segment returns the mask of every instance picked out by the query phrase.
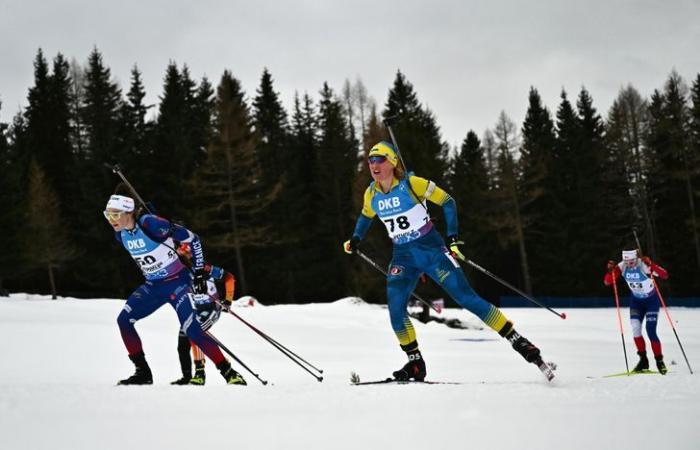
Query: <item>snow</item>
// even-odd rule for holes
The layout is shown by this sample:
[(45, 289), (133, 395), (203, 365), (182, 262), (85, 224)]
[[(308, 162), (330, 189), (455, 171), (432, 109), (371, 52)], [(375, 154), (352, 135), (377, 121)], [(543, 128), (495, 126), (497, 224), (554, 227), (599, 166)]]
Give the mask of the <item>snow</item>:
[[(137, 324), (155, 379), (153, 386), (116, 387), (114, 382), (132, 373), (115, 321), (124, 301), (105, 299), (84, 300), (15, 294), (0, 301), (0, 449), (193, 449), (216, 448), (259, 449), (591, 449), (698, 449), (700, 432), (694, 425), (700, 413), (700, 376), (690, 375), (667, 319), (660, 314), (659, 330), (670, 374), (607, 378), (603, 375), (625, 371), (620, 335), (614, 309), (569, 309), (565, 321), (542, 309), (504, 309), (519, 331), (542, 348), (545, 359), (558, 363), (556, 383), (548, 384), (534, 365), (529, 365), (490, 329), (456, 330), (434, 323), (414, 323), (428, 368), (428, 379), (463, 383), (459, 385), (397, 385), (351, 386), (348, 381), (353, 370), (364, 380), (383, 379), (405, 362), (389, 324), (387, 308), (348, 298), (327, 304), (236, 307), (238, 314), (324, 371), (324, 382), (318, 382), (232, 316), (223, 316), (211, 331), (257, 373), (273, 385), (264, 386), (244, 371), (249, 386), (227, 386), (210, 362), (206, 387), (168, 385), (180, 375), (176, 350), (178, 323), (169, 305)], [(700, 370), (700, 309), (672, 308), (670, 312), (691, 364)], [(467, 311), (448, 309), (442, 313), (479, 326), (478, 320)], [(624, 326), (630, 365), (637, 363), (628, 322)]]

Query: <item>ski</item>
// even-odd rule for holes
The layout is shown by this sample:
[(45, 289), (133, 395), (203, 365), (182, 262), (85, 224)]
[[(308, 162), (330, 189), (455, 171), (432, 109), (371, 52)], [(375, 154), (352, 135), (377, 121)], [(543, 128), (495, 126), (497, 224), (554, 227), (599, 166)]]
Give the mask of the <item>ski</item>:
[(603, 376), (603, 378), (621, 377), (625, 376), (644, 375), (655, 374), (659, 374), (659, 372), (657, 371), (650, 370), (646, 369), (648, 370), (636, 371), (624, 372), (613, 374)]
[(352, 385), (367, 385), (390, 384), (431, 384), (454, 385), (459, 385), (464, 383), (457, 382), (435, 381), (428, 381), (406, 380), (399, 380), (392, 378), (387, 378), (383, 380), (362, 381), (357, 373), (352, 372), (350, 381)]
[(613, 378), (618, 378), (630, 376), (643, 375), (662, 375), (657, 371), (651, 370), (647, 370), (637, 371), (623, 372), (606, 375), (598, 376), (588, 376), (585, 378), (590, 379)]
[(388, 378), (384, 380), (379, 380), (360, 382), (352, 382), (351, 385), (367, 385), (390, 384), (428, 384), (433, 385), (437, 384), (444, 385), (458, 385), (463, 384), (458, 382), (432, 381), (401, 380), (397, 380), (392, 378)]
[(544, 362), (541, 358), (534, 362), (547, 380), (549, 383), (553, 380), (555, 376), (554, 371), (557, 367), (555, 363), (549, 362)]

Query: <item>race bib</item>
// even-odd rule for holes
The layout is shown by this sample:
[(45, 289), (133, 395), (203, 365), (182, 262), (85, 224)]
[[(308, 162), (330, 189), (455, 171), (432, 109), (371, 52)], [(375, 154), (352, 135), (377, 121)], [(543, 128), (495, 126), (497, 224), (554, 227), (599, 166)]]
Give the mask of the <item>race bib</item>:
[(382, 215), (380, 218), (387, 230), (389, 236), (395, 243), (399, 244), (409, 242), (422, 236), (421, 231), (430, 221), (425, 205), (421, 204), (416, 204), (411, 209), (391, 215)]

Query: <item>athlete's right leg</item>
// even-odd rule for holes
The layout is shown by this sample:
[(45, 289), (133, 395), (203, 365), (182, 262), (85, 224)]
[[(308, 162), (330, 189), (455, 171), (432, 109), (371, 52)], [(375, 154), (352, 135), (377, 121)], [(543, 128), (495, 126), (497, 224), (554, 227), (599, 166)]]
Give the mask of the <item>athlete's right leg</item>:
[(189, 384), (192, 377), (192, 361), (190, 355), (190, 341), (186, 334), (180, 330), (178, 334), (178, 344), (177, 348), (182, 374), (181, 378), (172, 382), (173, 385), (184, 385)]
[(149, 315), (165, 303), (155, 294), (153, 286), (146, 283), (137, 288), (128, 298), (122, 310), (118, 316), (117, 321), (123, 341), (129, 355), (134, 355), (143, 351), (142, 343), (134, 325), (139, 320)]
[(136, 369), (133, 375), (125, 379), (119, 381), (118, 384), (127, 385), (131, 385), (152, 384), (153, 379), (151, 371), (145, 358), (140, 338), (134, 326), (135, 322), (144, 317), (148, 316), (163, 304), (153, 286), (147, 283), (135, 290), (127, 300), (117, 319), (118, 324), (122, 338), (130, 358), (134, 364)]
[(630, 300), (630, 320), (634, 342), (640, 359), (636, 366), (632, 370), (637, 372), (649, 369), (649, 364), (646, 350), (645, 341), (642, 335), (642, 324), (646, 311), (646, 307), (643, 302), (631, 295)]
[(415, 288), (421, 272), (405, 264), (411, 261), (396, 257), (391, 263), (387, 277), (387, 294), (391, 325), (399, 341), (401, 347), (407, 355), (408, 361), (403, 367), (393, 373), (394, 378), (400, 380), (414, 379), (422, 382), (426, 375), (425, 363), (418, 347), (415, 331), (408, 315), (407, 308), (411, 294)]
[(456, 260), (449, 253), (446, 249), (440, 250), (431, 250), (431, 267), (426, 272), (429, 276), (443, 287), (447, 292), (459, 305), (473, 313), (500, 335), (508, 340), (512, 346), (527, 362), (538, 363), (540, 359), (540, 350), (528, 340), (522, 336), (515, 330), (512, 322), (496, 307), (478, 295), (468, 282), (464, 273)]

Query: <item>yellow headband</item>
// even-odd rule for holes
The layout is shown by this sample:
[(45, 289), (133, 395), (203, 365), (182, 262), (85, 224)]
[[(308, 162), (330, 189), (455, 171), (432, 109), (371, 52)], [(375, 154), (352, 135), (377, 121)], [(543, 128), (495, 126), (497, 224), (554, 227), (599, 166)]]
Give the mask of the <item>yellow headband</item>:
[(393, 147), (389, 142), (381, 141), (372, 147), (368, 155), (368, 158), (374, 156), (382, 156), (386, 157), (389, 162), (395, 167), (396, 167), (398, 163), (398, 159), (395, 151)]

